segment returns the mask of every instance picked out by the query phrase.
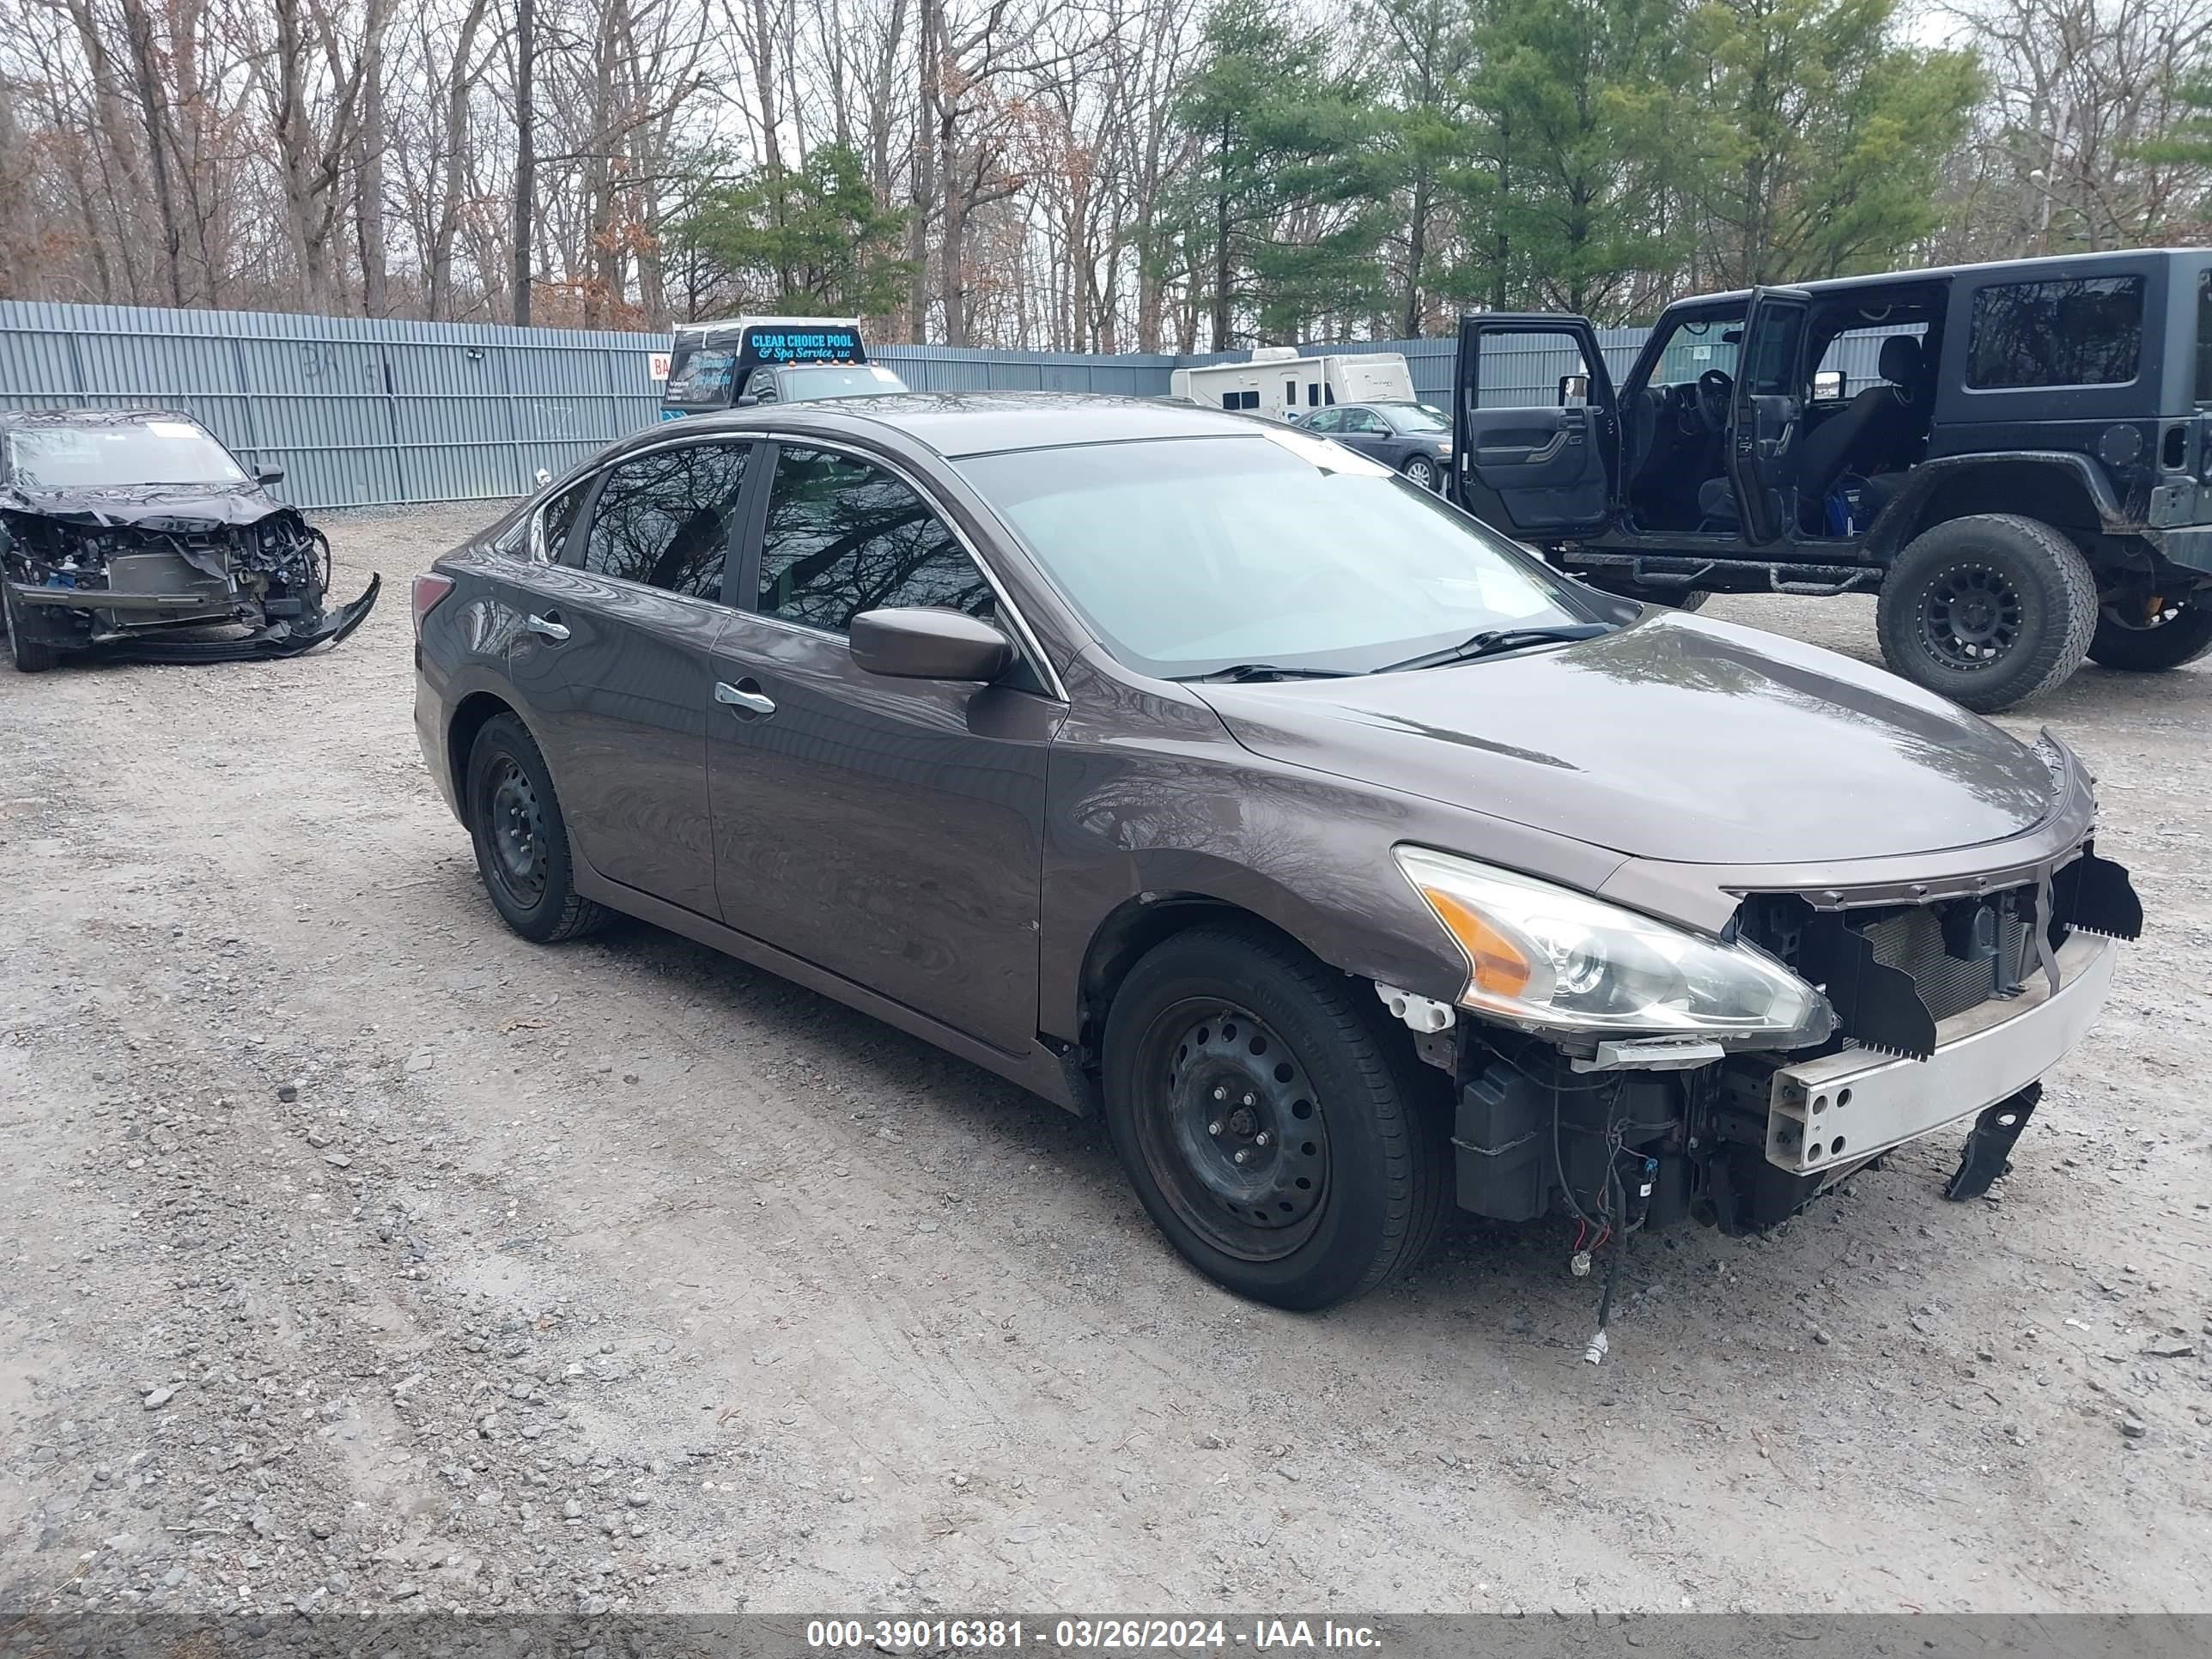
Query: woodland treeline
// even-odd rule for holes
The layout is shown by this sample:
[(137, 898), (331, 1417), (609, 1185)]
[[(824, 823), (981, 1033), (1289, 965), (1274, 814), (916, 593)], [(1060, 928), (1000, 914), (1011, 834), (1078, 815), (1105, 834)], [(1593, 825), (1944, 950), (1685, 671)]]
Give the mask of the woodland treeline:
[(0, 296), (632, 328), (748, 309), (860, 313), (886, 338), (1113, 352), (1425, 333), (1463, 306), (1569, 307), (1613, 322), (1644, 319), (1682, 292), (1917, 263), (2203, 239), (2212, 228), (2212, 6), (2204, 0), (1972, 0), (1907, 11), (1891, 0), (15, 0), (0, 12)]

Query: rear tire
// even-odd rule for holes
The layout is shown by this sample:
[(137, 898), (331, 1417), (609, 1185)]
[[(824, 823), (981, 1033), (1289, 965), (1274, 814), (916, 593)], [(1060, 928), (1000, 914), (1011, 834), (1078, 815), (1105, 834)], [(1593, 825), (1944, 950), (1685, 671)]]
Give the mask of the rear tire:
[(2200, 592), (2176, 602), (2160, 619), (2140, 624), (2120, 621), (2109, 606), (2100, 616), (2088, 649), (2089, 657), (2104, 667), (2122, 672), (2157, 673), (2185, 665), (2212, 652), (2212, 592)]
[(1438, 489), (1441, 475), (1437, 464), (1427, 457), (1417, 454), (1408, 459), (1402, 470), (1407, 479), (1423, 489), (1433, 492)]
[(540, 751), (519, 719), (504, 713), (487, 720), (472, 743), (466, 770), (465, 803), (481, 878), (495, 907), (513, 932), (535, 942), (554, 943), (581, 936), (603, 925), (610, 913), (574, 890), (571, 851), (556, 794)]
[(2049, 524), (2012, 514), (1976, 514), (1938, 524), (1910, 543), (1884, 578), (1878, 605), (1878, 633), (1884, 661), (1893, 672), (1979, 713), (1995, 713), (2029, 700), (2063, 683), (2086, 659), (2099, 614), (2094, 578), (2080, 549)]
[(60, 653), (49, 643), (27, 640), (20, 622), (21, 610), (14, 596), (4, 588), (4, 578), (0, 578), (0, 623), (4, 624), (14, 667), (23, 674), (46, 672), (59, 664)]
[(1416, 1261), (1430, 1248), (1443, 1218), (1451, 1165), (1441, 1074), (1426, 1075), (1362, 983), (1328, 969), (1291, 943), (1257, 927), (1207, 925), (1173, 936), (1140, 960), (1118, 990), (1105, 1024), (1103, 1079), (1106, 1120), (1118, 1154), (1146, 1212), (1176, 1249), (1201, 1273), (1239, 1295), (1287, 1310), (1314, 1311), (1361, 1296)]

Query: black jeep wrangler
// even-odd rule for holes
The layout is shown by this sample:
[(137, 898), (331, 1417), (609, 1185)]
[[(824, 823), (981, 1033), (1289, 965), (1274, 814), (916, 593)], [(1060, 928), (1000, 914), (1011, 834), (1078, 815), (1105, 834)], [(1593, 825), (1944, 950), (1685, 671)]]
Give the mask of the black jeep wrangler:
[(1459, 431), (1451, 491), (1460, 505), (1596, 586), (1637, 598), (1692, 606), (1707, 592), (1879, 593), (1880, 647), (1891, 670), (1980, 712), (2003, 709), (2060, 684), (2087, 656), (2113, 670), (2171, 670), (2212, 650), (2212, 249), (2106, 253), (1856, 277), (1694, 298), (1667, 308), (1617, 392), (1589, 321), (1565, 314), (1480, 313), (1462, 319), (1455, 378)]

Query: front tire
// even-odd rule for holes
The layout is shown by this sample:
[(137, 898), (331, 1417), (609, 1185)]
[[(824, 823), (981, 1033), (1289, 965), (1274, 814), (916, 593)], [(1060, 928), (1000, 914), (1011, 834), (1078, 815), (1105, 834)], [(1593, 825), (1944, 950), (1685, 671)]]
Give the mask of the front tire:
[(1420, 1259), (1442, 1220), (1450, 1164), (1442, 1077), (1426, 1075), (1361, 983), (1328, 969), (1290, 943), (1256, 927), (1206, 925), (1174, 936), (1142, 958), (1121, 985), (1105, 1023), (1103, 1077), (1106, 1118), (1116, 1150), (1146, 1210), (1175, 1248), (1204, 1274), (1241, 1296), (1291, 1310), (1316, 1311), (1362, 1295)]
[(28, 674), (46, 672), (58, 665), (61, 655), (51, 644), (27, 639), (21, 623), (21, 608), (4, 586), (4, 577), (0, 577), (0, 623), (4, 623), (13, 666), (19, 672)]
[(533, 739), (517, 717), (504, 713), (486, 721), (473, 741), (467, 766), (465, 803), (480, 876), (495, 908), (512, 931), (533, 942), (553, 943), (580, 936), (604, 924), (608, 912), (574, 891), (570, 845), (550, 775)]
[(2104, 667), (2122, 672), (2157, 673), (2185, 665), (2212, 652), (2212, 593), (2201, 592), (2183, 599), (2153, 602), (2153, 608), (2134, 607), (2134, 614), (2122, 613), (2118, 606), (2108, 606), (2101, 612), (2088, 649), (2089, 657)]
[(1423, 489), (1433, 492), (1438, 489), (1441, 474), (1437, 464), (1428, 457), (1418, 454), (1408, 458), (1403, 467), (1404, 477)]
[(2051, 690), (2069, 678), (2086, 658), (2099, 614), (2094, 577), (2079, 548), (2060, 531), (2038, 520), (2011, 514), (1975, 514), (1938, 524), (1909, 543), (1883, 580), (1876, 622), (1883, 659), (1893, 672), (1980, 713), (1999, 712)]

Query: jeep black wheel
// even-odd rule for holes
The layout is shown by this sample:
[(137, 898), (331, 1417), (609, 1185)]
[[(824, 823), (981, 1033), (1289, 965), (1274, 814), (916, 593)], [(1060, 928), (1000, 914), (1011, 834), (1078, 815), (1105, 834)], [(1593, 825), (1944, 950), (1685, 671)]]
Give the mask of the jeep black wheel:
[(1328, 970), (1286, 942), (1255, 929), (1205, 927), (1173, 937), (1140, 961), (1115, 996), (1104, 1037), (1104, 1083), (1108, 1121), (1118, 1153), (1146, 1211), (1174, 1246), (1202, 1273), (1241, 1295), (1284, 1308), (1316, 1310), (1364, 1293), (1424, 1254), (1441, 1219), (1450, 1165), (1437, 1077), (1425, 1076), (1377, 1005), (1370, 1012), (1356, 998), (1364, 987)]
[(4, 624), (14, 667), (21, 672), (32, 673), (47, 671), (58, 664), (60, 654), (48, 642), (30, 640), (21, 622), (21, 608), (5, 587), (4, 578), (0, 578), (0, 623)]
[(2106, 668), (2134, 672), (2163, 672), (2195, 661), (2212, 651), (2212, 593), (2201, 592), (2184, 597), (2153, 596), (2144, 600), (2124, 600), (2104, 606), (2088, 649), (2090, 658)]
[(2061, 684), (2083, 661), (2098, 616), (2094, 580), (2079, 548), (2051, 526), (2013, 514), (1981, 514), (1951, 520), (1929, 529), (1908, 545), (1885, 577), (1878, 608), (1878, 632), (1884, 660), (1892, 672), (1978, 712), (1990, 713), (2011, 707)]
[(607, 914), (600, 905), (577, 894), (573, 885), (571, 853), (557, 797), (542, 756), (522, 723), (510, 714), (489, 720), (475, 738), (467, 765), (465, 806), (481, 878), (494, 905), (513, 932), (537, 942), (551, 943), (579, 936), (601, 925)]

